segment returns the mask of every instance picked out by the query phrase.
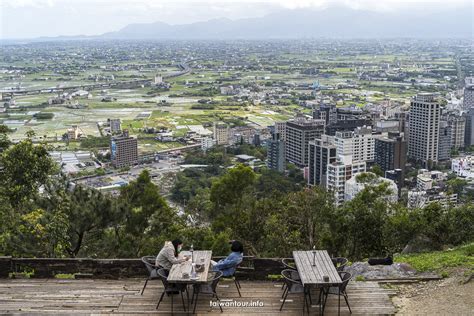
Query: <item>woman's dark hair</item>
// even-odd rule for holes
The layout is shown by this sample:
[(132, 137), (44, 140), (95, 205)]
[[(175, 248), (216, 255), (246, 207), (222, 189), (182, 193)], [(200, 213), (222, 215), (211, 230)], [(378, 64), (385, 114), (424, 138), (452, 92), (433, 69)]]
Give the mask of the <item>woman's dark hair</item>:
[(243, 244), (241, 242), (237, 241), (232, 241), (231, 244), (231, 251), (234, 252), (238, 252), (243, 253), (244, 251)]
[(173, 245), (175, 250), (175, 257), (179, 256), (178, 255), (178, 246), (182, 244), (183, 244), (182, 239), (181, 241), (178, 237), (176, 240), (175, 238), (172, 242)]

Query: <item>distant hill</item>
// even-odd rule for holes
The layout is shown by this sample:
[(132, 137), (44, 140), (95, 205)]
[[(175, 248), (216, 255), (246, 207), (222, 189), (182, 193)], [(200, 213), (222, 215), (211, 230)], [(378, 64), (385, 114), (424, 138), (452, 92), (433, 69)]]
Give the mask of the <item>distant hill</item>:
[(342, 8), (329, 8), (321, 11), (309, 10), (285, 10), (262, 17), (236, 20), (222, 19), (215, 19), (204, 22), (178, 25), (171, 25), (161, 22), (137, 24), (131, 24), (118, 31), (106, 33), (100, 36), (101, 38), (120, 39), (249, 39), (272, 38), (313, 38), (320, 37), (343, 38), (371, 38), (416, 37), (422, 38), (463, 37), (473, 37), (473, 20), (471, 8), (434, 12), (428, 8), (427, 12), (416, 12), (408, 11), (402, 15), (398, 13), (383, 13)]

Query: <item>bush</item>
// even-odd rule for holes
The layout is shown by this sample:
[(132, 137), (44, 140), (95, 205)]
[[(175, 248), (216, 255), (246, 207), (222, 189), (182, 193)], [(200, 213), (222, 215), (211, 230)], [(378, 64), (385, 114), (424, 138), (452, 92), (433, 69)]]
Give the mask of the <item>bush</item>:
[(54, 113), (46, 112), (42, 112), (35, 114), (34, 117), (39, 120), (52, 119), (54, 117)]

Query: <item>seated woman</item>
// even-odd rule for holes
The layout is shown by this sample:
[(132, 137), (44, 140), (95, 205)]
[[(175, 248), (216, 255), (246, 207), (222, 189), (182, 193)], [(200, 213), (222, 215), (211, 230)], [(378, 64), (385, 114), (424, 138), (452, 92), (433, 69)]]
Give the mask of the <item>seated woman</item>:
[(241, 263), (243, 259), (243, 244), (238, 241), (231, 241), (231, 253), (224, 259), (222, 259), (218, 262), (212, 261), (212, 271), (222, 271), (224, 277), (230, 276), (234, 275), (237, 265)]
[(173, 264), (180, 263), (190, 259), (186, 257), (178, 260), (178, 255), (182, 248), (183, 243), (180, 239), (176, 239), (172, 241), (166, 241), (164, 246), (159, 253), (156, 258), (155, 265), (161, 267), (165, 269), (170, 270)]

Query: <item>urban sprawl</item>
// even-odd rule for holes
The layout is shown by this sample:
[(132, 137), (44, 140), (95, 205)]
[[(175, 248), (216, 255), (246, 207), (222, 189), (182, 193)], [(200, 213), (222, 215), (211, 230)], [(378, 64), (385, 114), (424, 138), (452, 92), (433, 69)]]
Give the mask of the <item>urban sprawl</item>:
[[(134, 179), (146, 168), (164, 195), (168, 195), (176, 173), (188, 168), (203, 168), (207, 165), (184, 164), (184, 155), (196, 151), (209, 151), (217, 147), (237, 147), (246, 144), (264, 149), (267, 157), (236, 153), (234, 160), (257, 169), (268, 167), (283, 173), (300, 169), (308, 186), (322, 186), (334, 192), (336, 204), (350, 200), (367, 185), (386, 182), (392, 192), (389, 200), (405, 202), (409, 208), (423, 207), (435, 201), (441, 204), (457, 204), (459, 193), (474, 192), (474, 67), (471, 42), (461, 40), (428, 41), (414, 40), (334, 40), (276, 41), (155, 41), (97, 41), (12, 44), (3, 45), (0, 67), (0, 122), (11, 129), (10, 138), (15, 143), (28, 136), (36, 143), (47, 142), (53, 158), (75, 183), (114, 193)], [(463, 180), (462, 192), (447, 189), (447, 183), (455, 179)]]

